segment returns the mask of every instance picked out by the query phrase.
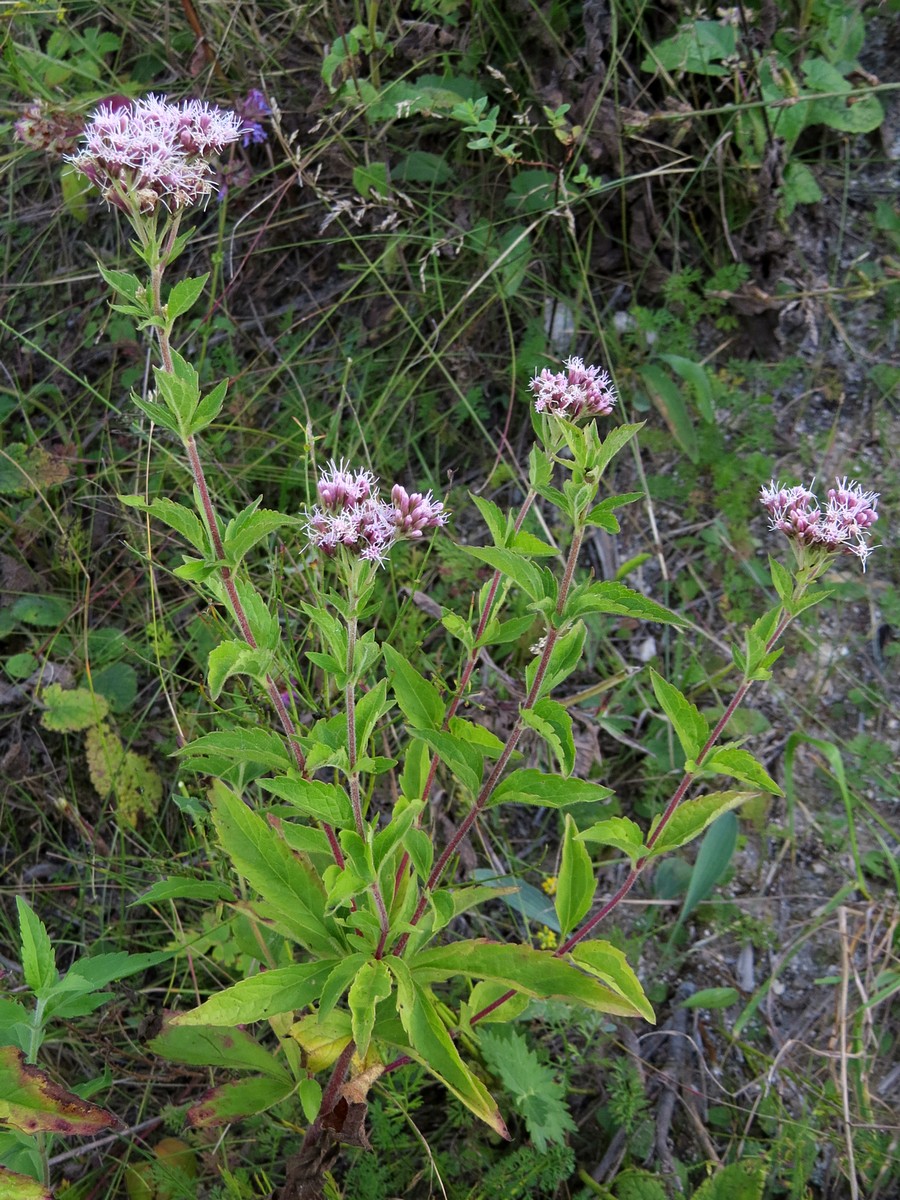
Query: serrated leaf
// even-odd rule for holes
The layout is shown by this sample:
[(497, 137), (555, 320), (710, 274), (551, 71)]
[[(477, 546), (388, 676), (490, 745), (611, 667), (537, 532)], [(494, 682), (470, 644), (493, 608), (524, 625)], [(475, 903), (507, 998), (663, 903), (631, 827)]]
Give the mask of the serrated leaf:
[(179, 899), (188, 899), (233, 901), (235, 897), (233, 890), (225, 885), (212, 880), (201, 880), (188, 877), (168, 877), (153, 885), (131, 904), (150, 904)]
[(42, 1070), (26, 1063), (24, 1054), (16, 1046), (0, 1046), (0, 1120), (27, 1134), (46, 1133), (88, 1135), (106, 1130), (123, 1128), (122, 1122), (110, 1112), (81, 1098), (59, 1086)]
[(574, 1132), (577, 1128), (564, 1102), (566, 1087), (556, 1077), (552, 1069), (540, 1061), (536, 1052), (529, 1047), (524, 1036), (516, 1030), (502, 1031), (479, 1032), (479, 1046), (486, 1063), (502, 1082), (524, 1120), (530, 1137), (539, 1153), (544, 1153), (549, 1145), (563, 1143), (566, 1133)]
[[(577, 669), (581, 661), (586, 631), (584, 624), (578, 621), (573, 627), (555, 641), (550, 653), (546, 668), (541, 680), (536, 700), (546, 696)], [(526, 686), (530, 695), (542, 656), (536, 656), (526, 667)]]
[(576, 753), (572, 728), (572, 718), (568, 709), (563, 705), (548, 698), (540, 699), (531, 709), (523, 709), (520, 714), (523, 724), (538, 733), (544, 740), (553, 753), (564, 776), (569, 776), (574, 768)]
[(423, 729), (441, 729), (445, 713), (445, 705), (436, 687), (413, 668), (406, 658), (402, 656), (390, 645), (384, 644), (382, 648), (392, 688), (398, 704), (410, 726)]
[(210, 652), (208, 662), (208, 686), (212, 699), (218, 699), (228, 679), (234, 675), (245, 674), (264, 685), (271, 666), (271, 652), (251, 648), (245, 641), (230, 640), (220, 644)]
[(146, 290), (140, 278), (133, 274), (107, 268), (98, 261), (96, 265), (99, 272), (108, 285), (117, 293), (135, 303)]
[(271, 1078), (290, 1081), (290, 1076), (284, 1065), (246, 1031), (225, 1027), (203, 1026), (183, 1027), (172, 1024), (172, 1013), (165, 1016), (161, 1032), (147, 1043), (152, 1052), (171, 1061), (200, 1066), (218, 1067), (233, 1070), (251, 1070), (261, 1072)]
[(57, 977), (55, 954), (44, 924), (22, 896), (15, 896), (19, 923), (22, 967), (25, 980), (31, 990), (37, 993), (52, 985)]
[(573, 617), (593, 613), (603, 613), (626, 616), (658, 623), (680, 625), (687, 623), (680, 616), (638, 592), (617, 581), (604, 581), (591, 584), (574, 592), (566, 606), (566, 616)]
[(490, 533), (495, 546), (505, 547), (510, 528), (509, 520), (499, 507), (491, 501), (470, 491), (470, 496), (487, 524)]
[(761, 1160), (748, 1159), (726, 1165), (712, 1177), (704, 1181), (693, 1195), (693, 1200), (761, 1200), (765, 1193), (766, 1181), (768, 1174), (767, 1164)]
[(783, 795), (782, 789), (769, 775), (761, 764), (747, 750), (731, 747), (722, 747), (715, 750), (704, 759), (702, 765), (703, 771), (727, 775), (742, 782), (747, 783), (778, 796)]
[(480, 749), (471, 743), (442, 730), (416, 730), (410, 731), (414, 737), (425, 742), (462, 784), (475, 794), (480, 791), (484, 756)]
[(196, 513), (185, 506), (165, 498), (157, 498), (147, 505), (140, 495), (119, 495), (118, 499), (123, 504), (146, 513), (178, 532), (192, 546), (203, 556), (209, 552), (209, 540), (206, 530)]
[(379, 961), (369, 960), (362, 965), (348, 991), (347, 1001), (350, 1009), (352, 1034), (359, 1054), (364, 1058), (368, 1051), (375, 1019), (376, 1007), (379, 1002), (390, 996), (392, 989), (391, 977), (383, 960)]
[(173, 1026), (219, 1026), (230, 1027), (244, 1024), (303, 1008), (316, 1001), (324, 983), (336, 964), (333, 959), (316, 962), (297, 964), (267, 971), (242, 981), (216, 994), (193, 1010), (175, 1015), (170, 1019)]
[(634, 862), (644, 854), (645, 850), (642, 830), (635, 822), (628, 818), (618, 817), (610, 817), (581, 832), (578, 836), (580, 840), (614, 848), (624, 853)]
[(199, 277), (182, 279), (172, 287), (165, 303), (166, 312), (169, 319), (173, 320), (190, 310), (202, 293), (209, 277), (209, 272)]
[(297, 1084), (288, 1076), (276, 1079), (266, 1075), (233, 1081), (214, 1088), (204, 1094), (202, 1098), (188, 1109), (186, 1114), (187, 1124), (194, 1128), (207, 1128), (227, 1123), (266, 1111), (292, 1094)]
[(600, 802), (612, 794), (611, 789), (588, 781), (546, 773), (530, 768), (523, 768), (515, 771), (501, 781), (488, 800), (488, 805), (493, 806), (502, 803), (522, 803), (554, 808), (559, 808), (570, 804), (590, 802)]
[[(714, 793), (683, 802), (676, 810), (660, 836), (654, 843), (650, 851), (651, 856), (655, 857), (686, 844), (694, 839), (723, 813), (736, 808), (759, 794), (755, 791), (726, 791)], [(651, 827), (651, 837), (658, 822), (656, 817)]]
[(333, 921), (325, 916), (325, 892), (319, 876), (308, 862), (297, 857), (262, 817), (252, 811), (220, 781), (214, 781), (210, 791), (212, 816), (221, 844), (237, 871), (272, 907), (280, 924), (290, 935), (313, 953), (327, 957), (342, 948)]
[(276, 530), (286, 525), (297, 523), (295, 519), (275, 510), (258, 509), (258, 500), (228, 522), (223, 537), (223, 543), (225, 558), (229, 566), (236, 567), (253, 547)]
[(548, 952), (525, 945), (510, 945), (479, 939), (429, 948), (417, 954), (411, 964), (414, 975), (424, 983), (440, 982), (458, 975), (498, 982), (534, 998), (559, 1000), (603, 1012), (624, 1016), (644, 1015), (643, 1009), (619, 991), (615, 991), (587, 975), (567, 961)]
[(350, 798), (342, 788), (336, 785), (317, 780), (307, 780), (286, 776), (273, 779), (261, 779), (257, 782), (264, 790), (285, 800), (309, 817), (341, 829), (354, 827), (354, 818)]
[(58, 732), (73, 732), (87, 729), (101, 721), (108, 714), (109, 704), (105, 698), (84, 688), (63, 689), (60, 684), (50, 684), (40, 692), (40, 699), (45, 708), (41, 718), (41, 724), (47, 729)]
[(205, 396), (201, 398), (187, 429), (188, 435), (193, 435), (207, 427), (220, 414), (226, 395), (229, 381), (225, 379), (218, 384)]
[(214, 755), (236, 763), (254, 763), (271, 770), (285, 771), (291, 767), (293, 761), (285, 746), (282, 738), (276, 734), (262, 729), (243, 729), (225, 730), (203, 735), (179, 749), (177, 753), (186, 763)]
[(574, 959), (579, 965), (601, 980), (605, 985), (632, 1005), (637, 1013), (649, 1022), (655, 1024), (655, 1012), (646, 997), (639, 981), (623, 952), (605, 940), (587, 940), (577, 944), (571, 952)]
[(577, 926), (590, 908), (596, 889), (595, 875), (590, 856), (581, 841), (577, 840), (578, 831), (572, 816), (566, 813), (561, 858), (561, 863), (557, 879), (557, 888), (554, 901), (561, 932), (564, 937)]
[(671, 723), (681, 745), (685, 758), (692, 761), (698, 758), (709, 737), (709, 725), (695, 705), (682, 694), (679, 689), (662, 678), (652, 667), (650, 671), (652, 685), (657, 699)]
[(535, 600), (543, 599), (544, 594), (541, 571), (519, 553), (509, 549), (494, 547), (479, 547), (461, 546), (462, 550), (495, 569), (518, 585), (529, 597)]

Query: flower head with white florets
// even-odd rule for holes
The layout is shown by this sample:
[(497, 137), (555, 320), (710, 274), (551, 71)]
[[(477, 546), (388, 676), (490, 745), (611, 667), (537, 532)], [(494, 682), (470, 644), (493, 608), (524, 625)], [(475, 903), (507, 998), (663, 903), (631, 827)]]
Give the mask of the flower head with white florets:
[(555, 373), (546, 368), (534, 376), (529, 386), (534, 396), (534, 407), (537, 412), (569, 420), (606, 415), (610, 413), (617, 399), (616, 390), (608, 373), (597, 366), (586, 366), (581, 358), (572, 356), (564, 362), (565, 371)]
[(872, 548), (867, 540), (878, 517), (877, 509), (878, 493), (864, 489), (862, 485), (846, 478), (836, 480), (836, 486), (828, 490), (826, 506), (822, 508), (813, 491), (802, 486), (787, 487), (773, 481), (761, 488), (760, 499), (770, 516), (770, 527), (786, 534), (791, 540), (801, 567), (820, 562), (841, 553), (853, 555), (859, 559), (864, 569)]
[(393, 485), (390, 504), (382, 500), (378, 481), (372, 473), (363, 469), (350, 470), (344, 460), (332, 461), (320, 474), (317, 490), (319, 504), (305, 514), (305, 529), (310, 542), (331, 558), (342, 547), (351, 554), (381, 566), (391, 547), (401, 539), (420, 539), (426, 530), (445, 525), (449, 517), (442, 502), (433, 500), (432, 493), (409, 493), (399, 484)]

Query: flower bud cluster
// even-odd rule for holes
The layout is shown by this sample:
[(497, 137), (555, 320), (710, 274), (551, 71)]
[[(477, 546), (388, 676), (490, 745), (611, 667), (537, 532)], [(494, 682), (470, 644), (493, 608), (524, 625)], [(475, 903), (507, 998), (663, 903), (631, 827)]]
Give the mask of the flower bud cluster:
[(62, 109), (53, 109), (42, 100), (34, 100), (25, 110), (22, 116), (15, 122), (14, 131), (16, 139), (31, 148), (56, 156), (67, 154), (76, 149), (78, 137), (82, 134), (84, 127), (83, 116), (70, 114)]
[(596, 366), (586, 366), (580, 357), (571, 357), (564, 362), (565, 372), (552, 373), (547, 367), (532, 379), (529, 386), (535, 397), (534, 406), (537, 412), (573, 420), (586, 416), (609, 415), (617, 399), (615, 388), (607, 372)]
[(317, 488), (319, 504), (306, 514), (306, 532), (311, 543), (332, 557), (341, 545), (362, 559), (383, 564), (392, 545), (398, 540), (422, 538), (425, 530), (446, 525), (448, 517), (442, 502), (435, 501), (431, 492), (410, 494), (398, 483), (392, 487), (390, 504), (381, 499), (378, 481), (371, 472), (361, 469), (351, 471), (342, 459), (338, 464), (332, 460), (321, 474)]
[(822, 509), (814, 492), (802, 486), (785, 487), (774, 481), (761, 488), (760, 500), (770, 515), (770, 528), (786, 533), (799, 547), (817, 548), (827, 554), (849, 553), (859, 558), (864, 568), (872, 548), (866, 539), (878, 516), (877, 509), (878, 494), (864, 489), (859, 483), (845, 479), (836, 480), (836, 487), (827, 490), (827, 504)]
[(214, 178), (208, 159), (241, 137), (244, 129), (239, 115), (195, 99), (178, 104), (152, 94), (132, 102), (102, 104), (92, 115), (84, 131), (84, 146), (68, 160), (102, 191), (103, 198), (128, 212), (153, 213), (161, 202), (169, 210), (184, 208), (205, 199), (211, 192)]

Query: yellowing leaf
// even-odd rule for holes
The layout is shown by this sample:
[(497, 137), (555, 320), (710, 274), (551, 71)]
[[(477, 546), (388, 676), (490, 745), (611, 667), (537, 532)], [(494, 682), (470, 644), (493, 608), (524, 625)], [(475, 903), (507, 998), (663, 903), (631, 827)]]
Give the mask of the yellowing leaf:
[(116, 804), (116, 815), (122, 825), (135, 828), (140, 818), (152, 816), (157, 810), (162, 798), (162, 783), (159, 775), (148, 758), (125, 749), (118, 735), (102, 722), (88, 729), (86, 736), (86, 754), (91, 781), (100, 796), (105, 799), (112, 796)]
[(27, 1134), (50, 1132), (61, 1134), (93, 1134), (104, 1130), (121, 1128), (122, 1124), (114, 1114), (82, 1099), (58, 1085), (40, 1069), (26, 1063), (22, 1051), (12, 1046), (0, 1047), (0, 1120)]
[(103, 720), (108, 711), (108, 703), (105, 698), (84, 688), (64, 689), (58, 684), (51, 684), (40, 693), (40, 698), (45, 707), (41, 722), (46, 729), (59, 732), (72, 732), (86, 729)]

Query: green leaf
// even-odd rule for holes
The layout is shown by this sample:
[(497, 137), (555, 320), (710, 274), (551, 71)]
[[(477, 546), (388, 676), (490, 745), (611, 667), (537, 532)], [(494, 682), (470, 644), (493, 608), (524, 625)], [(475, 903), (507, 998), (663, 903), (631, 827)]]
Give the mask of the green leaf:
[(683, 906), (676, 925), (680, 926), (697, 906), (709, 896), (729, 865), (736, 846), (739, 827), (738, 819), (733, 812), (725, 812), (712, 823), (705, 833), (692, 870)]
[(374, 1024), (377, 1004), (391, 995), (392, 988), (391, 977), (383, 960), (379, 961), (369, 960), (362, 965), (349, 989), (348, 1002), (351, 1014), (351, 1025), (353, 1038), (359, 1055), (364, 1058), (368, 1050)]
[(142, 282), (136, 275), (116, 270), (107, 269), (99, 260), (96, 265), (99, 272), (104, 280), (116, 293), (133, 302), (137, 302), (146, 290)]
[(297, 523), (297, 519), (277, 511), (257, 508), (261, 497), (228, 522), (223, 537), (223, 543), (225, 558), (229, 566), (236, 567), (252, 547), (283, 526)]
[(686, 408), (681, 391), (660, 366), (651, 363), (640, 367), (640, 374), (651, 400), (660, 412), (679, 446), (695, 465), (699, 460), (699, 449), (695, 429)]
[(409, 725), (417, 729), (430, 729), (439, 730), (442, 726), (445, 713), (445, 705), (436, 687), (411, 666), (407, 659), (387, 644), (383, 644), (382, 649), (389, 674), (390, 683), (398, 704)]
[(635, 974), (623, 952), (605, 940), (586, 940), (576, 945), (571, 952), (574, 959), (579, 965), (597, 977), (614, 992), (632, 1005), (637, 1013), (649, 1022), (655, 1024), (655, 1014)]
[[(366, 954), (359, 952), (347, 956), (336, 965), (329, 975), (322, 988), (318, 1010), (318, 1019), (320, 1023), (330, 1014), (356, 977), (357, 973), (367, 960)], [(348, 1015), (341, 1012), (342, 1016)]]
[(202, 555), (206, 555), (210, 549), (208, 533), (195, 512), (180, 504), (165, 498), (158, 498), (147, 504), (140, 495), (119, 495), (118, 499), (124, 505), (147, 513), (176, 531)]
[(110, 1112), (84, 1100), (53, 1082), (47, 1074), (26, 1062), (22, 1051), (12, 1046), (0, 1047), (0, 1121), (26, 1134), (50, 1133), (69, 1135), (89, 1135), (123, 1127), (119, 1119)]
[(221, 883), (211, 880), (201, 880), (188, 877), (168, 877), (153, 885), (131, 904), (152, 904), (164, 901), (183, 899), (192, 899), (233, 901), (235, 897), (232, 889)]
[(765, 1193), (765, 1187), (768, 1174), (767, 1164), (763, 1160), (745, 1159), (725, 1166), (712, 1177), (704, 1181), (693, 1195), (693, 1200), (761, 1200)]
[(29, 625), (45, 628), (52, 628), (64, 624), (69, 618), (72, 608), (63, 598), (52, 595), (23, 595), (18, 598), (12, 606), (12, 614), (15, 619)]
[(129, 977), (168, 960), (172, 957), (172, 952), (166, 951), (132, 954), (122, 950), (108, 953), (84, 956), (76, 960), (69, 969), (63, 980), (64, 984), (70, 988), (82, 986), (93, 988), (102, 987), (113, 981)]
[(207, 427), (220, 414), (226, 395), (229, 381), (225, 379), (215, 386), (211, 392), (201, 399), (187, 428), (187, 434), (193, 435)]
[(182, 279), (173, 286), (169, 293), (165, 306), (168, 319), (172, 321), (190, 310), (202, 293), (209, 277), (209, 272), (199, 277)]
[(629, 857), (634, 862), (645, 854), (643, 832), (637, 824), (629, 818), (617, 817), (610, 817), (581, 832), (578, 836), (580, 840), (618, 849)]
[(409, 1042), (408, 1053), (428, 1071), (435, 1076), (466, 1106), (504, 1138), (509, 1137), (496, 1103), (478, 1078), (465, 1066), (447, 1030), (435, 1009), (434, 1002), (428, 992), (419, 985), (402, 959), (390, 957), (387, 963), (397, 982), (397, 1003), (400, 1020)]
[(22, 966), (26, 984), (33, 992), (37, 993), (51, 986), (57, 978), (55, 954), (45, 927), (43, 923), (23, 897), (15, 896), (19, 922)]
[(664, 624), (685, 625), (683, 618), (623, 584), (615, 581), (602, 581), (575, 590), (566, 605), (566, 615), (571, 618), (589, 613), (604, 613), (626, 616)]
[(488, 805), (493, 806), (502, 803), (522, 803), (554, 808), (560, 808), (570, 804), (600, 802), (612, 794), (611, 789), (584, 780), (545, 773), (532, 768), (525, 768), (514, 771), (501, 781), (488, 800)]
[(218, 699), (228, 679), (234, 675), (245, 673), (264, 686), (272, 664), (271, 652), (259, 649), (253, 649), (243, 640), (229, 640), (214, 648), (209, 654), (208, 667), (208, 687), (213, 700)]
[(715, 750), (704, 759), (702, 765), (703, 771), (726, 775), (759, 788), (774, 795), (783, 795), (782, 791), (778, 784), (772, 779), (761, 764), (747, 750), (731, 747), (722, 747)]
[(653, 689), (658, 701), (672, 724), (687, 760), (694, 760), (698, 758), (709, 737), (709, 727), (707, 722), (694, 704), (689, 701), (676, 687), (665, 680), (651, 667), (650, 672)]
[(195, 412), (200, 396), (199, 378), (196, 371), (177, 352), (172, 351), (173, 372), (158, 366), (154, 366), (154, 377), (158, 393), (172, 414), (180, 431), (184, 437)]
[[(683, 802), (676, 810), (663, 831), (650, 850), (650, 856), (655, 857), (686, 844), (694, 839), (722, 814), (736, 808), (759, 794), (754, 791), (725, 791), (714, 793)], [(651, 836), (659, 820), (657, 816), (651, 827)]]
[(47, 729), (58, 732), (72, 732), (84, 730), (96, 725), (107, 715), (109, 708), (108, 702), (104, 697), (85, 688), (76, 688), (64, 690), (60, 684), (50, 684), (41, 691), (39, 699), (45, 707), (40, 723)]
[(484, 562), (517, 584), (531, 599), (539, 600), (545, 597), (541, 571), (522, 555), (513, 550), (495, 547), (481, 547), (461, 546), (460, 548), (480, 561)]
[(712, 1010), (727, 1008), (739, 1001), (740, 997), (738, 990), (732, 987), (713, 987), (700, 990), (681, 1002), (680, 1007), (706, 1009)]
[(138, 679), (136, 671), (128, 663), (116, 662), (101, 668), (92, 674), (92, 683), (95, 692), (106, 698), (113, 713), (118, 714), (127, 713), (134, 704), (137, 695)]
[(304, 1008), (317, 1000), (323, 984), (336, 965), (333, 959), (273, 969), (244, 980), (216, 994), (193, 1010), (173, 1016), (170, 1021), (173, 1026), (232, 1026), (244, 1024)]
[(411, 965), (416, 978), (427, 983), (439, 982), (458, 975), (498, 982), (534, 998), (553, 999), (620, 1016), (645, 1015), (646, 1003), (639, 1005), (623, 994), (622, 989), (611, 990), (563, 959), (530, 946), (505, 944), (479, 939), (429, 948), (417, 954)]
[(523, 724), (538, 733), (544, 740), (553, 753), (564, 776), (569, 776), (574, 768), (576, 754), (572, 726), (572, 718), (567, 708), (561, 704), (548, 698), (540, 699), (531, 709), (523, 709), (520, 714)]
[(333, 921), (325, 917), (325, 892), (318, 875), (308, 862), (297, 857), (271, 827), (220, 781), (214, 781), (210, 790), (212, 816), (220, 841), (239, 875), (248, 881), (272, 907), (281, 926), (293, 937), (313, 953), (328, 957), (341, 947)]
[(445, 731), (411, 729), (412, 736), (425, 742), (460, 782), (474, 794), (479, 793), (482, 777), (484, 756), (478, 747)]
[(479, 1031), (479, 1046), (487, 1065), (502, 1082), (524, 1120), (530, 1137), (539, 1153), (544, 1153), (549, 1145), (562, 1143), (567, 1133), (574, 1132), (577, 1128), (565, 1103), (566, 1086), (557, 1079), (553, 1070), (541, 1062), (536, 1052), (530, 1048), (523, 1034), (513, 1030)]
[(242, 728), (231, 730), (225, 730), (203, 735), (179, 749), (177, 753), (188, 766), (196, 760), (218, 757), (230, 762), (244, 764), (253, 763), (270, 770), (287, 771), (292, 765), (293, 761), (280, 736), (267, 730)]
[(204, 1026), (182, 1027), (172, 1024), (172, 1014), (166, 1014), (161, 1032), (148, 1042), (148, 1049), (168, 1060), (192, 1065), (216, 1067), (234, 1070), (251, 1070), (261, 1072), (275, 1079), (290, 1080), (290, 1076), (284, 1065), (246, 1031), (225, 1027)]
[(576, 927), (590, 908), (596, 889), (594, 871), (590, 856), (581, 841), (576, 840), (578, 831), (572, 816), (566, 813), (560, 868), (554, 901), (562, 935), (565, 936)]
[[(551, 649), (547, 666), (539, 687), (537, 699), (547, 696), (560, 683), (569, 677), (578, 667), (581, 661), (586, 631), (584, 624), (579, 621), (566, 633), (557, 639)], [(542, 656), (538, 655), (526, 667), (526, 686), (530, 695)]]
[(495, 546), (505, 547), (510, 533), (510, 522), (505, 513), (495, 504), (486, 498), (470, 492), (469, 494), (485, 521), (487, 525)]
[(287, 1076), (275, 1080), (270, 1075), (237, 1080), (223, 1084), (208, 1091), (201, 1100), (189, 1108), (186, 1115), (188, 1125), (194, 1128), (206, 1128), (227, 1123), (265, 1111), (282, 1101), (292, 1094), (296, 1086), (294, 1080)]
[(0, 1165), (0, 1195), (6, 1200), (54, 1200), (52, 1193), (33, 1177), (21, 1175)]
[(93, 187), (80, 172), (70, 163), (64, 162), (60, 169), (60, 182), (63, 201), (66, 211), (78, 221), (83, 224), (88, 220), (88, 196)]
[(386, 698), (387, 688), (387, 679), (382, 678), (358, 699), (355, 706), (355, 717), (357, 750), (360, 757), (364, 754), (379, 719), (392, 705)]
[(526, 919), (542, 924), (558, 934), (559, 924), (552, 901), (544, 891), (511, 875), (497, 875), (492, 868), (476, 868), (472, 875), (479, 883), (479, 887), (454, 890), (454, 904), (459, 912), (490, 897), (488, 892), (495, 898), (501, 896), (510, 908), (522, 914)]
[(259, 779), (258, 784), (265, 790), (287, 801), (306, 815), (340, 829), (353, 828), (354, 818), (350, 799), (345, 790), (337, 785), (317, 780), (305, 780), (298, 777), (283, 776), (273, 779)]
[(709, 423), (714, 422), (715, 416), (711, 383), (707, 370), (701, 363), (673, 354), (660, 354), (660, 358), (665, 362), (692, 386), (699, 411), (703, 419)]

